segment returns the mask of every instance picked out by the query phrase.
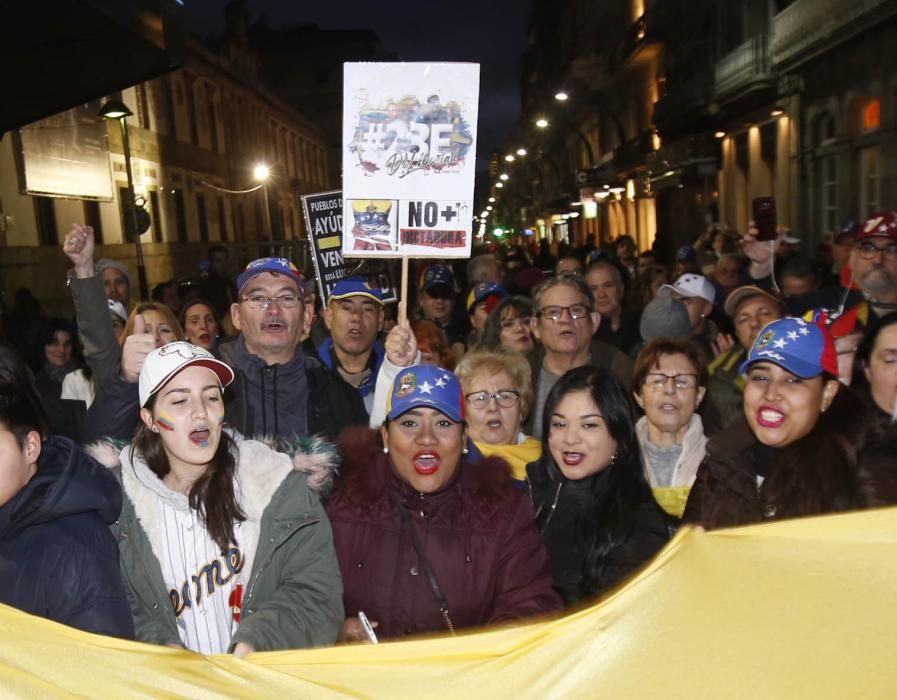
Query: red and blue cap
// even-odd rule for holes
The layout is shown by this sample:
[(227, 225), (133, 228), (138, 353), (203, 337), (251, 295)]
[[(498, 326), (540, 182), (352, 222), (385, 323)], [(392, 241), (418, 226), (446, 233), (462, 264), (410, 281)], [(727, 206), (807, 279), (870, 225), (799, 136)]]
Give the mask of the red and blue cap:
[[(497, 301), (507, 296), (508, 294), (504, 287), (494, 282), (485, 282), (475, 286), (469, 293), (467, 301), (467, 307), (468, 311), (472, 310), (474, 306), (492, 297), (496, 300), (493, 306), (497, 305)], [(491, 313), (492, 308), (486, 308)]]
[(462, 389), (458, 378), (450, 371), (431, 365), (417, 365), (401, 370), (394, 382), (387, 404), (387, 418), (393, 420), (414, 408), (423, 407), (432, 408), (442, 413), (455, 422), (460, 422), (464, 420)]
[(767, 324), (759, 333), (750, 351), (747, 360), (739, 367), (742, 374), (746, 373), (751, 364), (762, 361), (770, 362), (803, 379), (813, 378), (825, 372), (835, 377), (839, 376), (836, 350), (831, 333), (815, 324), (799, 318), (786, 317)]
[(304, 294), (304, 278), (296, 266), (286, 258), (278, 257), (266, 257), (251, 261), (237, 278), (236, 283), (238, 293), (242, 291), (243, 287), (256, 275), (264, 273), (272, 273), (287, 276), (296, 282), (299, 289), (300, 294)]
[(361, 277), (348, 277), (340, 280), (335, 284), (330, 296), (330, 300), (338, 300), (356, 296), (360, 296), (368, 298), (383, 306), (383, 296), (380, 289), (371, 285)]

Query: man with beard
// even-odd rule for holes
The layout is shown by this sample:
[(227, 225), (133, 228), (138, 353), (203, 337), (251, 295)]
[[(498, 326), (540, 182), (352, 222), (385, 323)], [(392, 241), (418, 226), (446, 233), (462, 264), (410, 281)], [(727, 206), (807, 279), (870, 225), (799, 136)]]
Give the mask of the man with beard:
[[(304, 280), (296, 267), (287, 259), (268, 257), (251, 261), (237, 279), (238, 301), (231, 305), (231, 319), (241, 336), (219, 347), (221, 357), (235, 372), (235, 378), (225, 395), (225, 421), (244, 435), (290, 440), (307, 435), (319, 435), (333, 440), (344, 427), (367, 424), (367, 413), (359, 392), (315, 358), (306, 356), (300, 348), (301, 338), (313, 311), (304, 301)], [(122, 353), (122, 376), (103, 401), (96, 400), (90, 409), (103, 412), (90, 422), (103, 428), (93, 437), (109, 436), (128, 440), (132, 438), (138, 417), (138, 387), (133, 369), (141, 367), (148, 350), (139, 344), (125, 344)]]
[(336, 371), (342, 379), (356, 389), (362, 397), (369, 413), (373, 403), (375, 383), (384, 354), (383, 344), (376, 339), (382, 327), (384, 315), (381, 291), (358, 277), (350, 277), (339, 281), (334, 287), (324, 314), (324, 321), (331, 334), (317, 349), (320, 360), (329, 368)]
[[(814, 308), (850, 309), (860, 305), (859, 318), (868, 325), (871, 320), (897, 310), (897, 212), (891, 211), (873, 215), (860, 227), (849, 258), (849, 268), (842, 276), (842, 281), (847, 287), (831, 287), (804, 294), (793, 296), (787, 299), (787, 309), (790, 315), (799, 316)], [(769, 244), (753, 241), (752, 230), (744, 241), (745, 252), (752, 261), (750, 276), (761, 286), (768, 286), (770, 265)]]

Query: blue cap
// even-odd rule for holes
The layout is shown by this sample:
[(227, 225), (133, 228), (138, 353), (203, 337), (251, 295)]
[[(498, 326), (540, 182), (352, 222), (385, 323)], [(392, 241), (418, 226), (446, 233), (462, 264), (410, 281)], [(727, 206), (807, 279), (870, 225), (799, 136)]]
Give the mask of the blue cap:
[(371, 286), (367, 281), (360, 277), (348, 277), (342, 279), (336, 283), (330, 296), (330, 300), (338, 300), (355, 296), (363, 296), (383, 305), (382, 291), (377, 287)]
[(683, 246), (678, 249), (676, 257), (677, 261), (689, 261), (694, 262), (697, 258), (696, 250), (693, 246), (687, 245), (689, 246)]
[(421, 280), (420, 289), (426, 291), (436, 286), (447, 286), (454, 290), (454, 275), (451, 268), (445, 265), (435, 264), (429, 267), (424, 273)]
[(301, 295), (304, 294), (304, 279), (302, 275), (294, 264), (285, 258), (279, 257), (267, 257), (251, 261), (237, 278), (236, 284), (238, 292), (242, 292), (243, 287), (255, 276), (262, 273), (272, 273), (284, 275), (289, 277), (297, 283)]
[(493, 282), (484, 282), (474, 287), (468, 295), (467, 306), (468, 311), (481, 302), (492, 296), (496, 297), (500, 299), (509, 296), (507, 292), (500, 284)]
[(462, 389), (459, 380), (452, 372), (432, 365), (417, 365), (401, 370), (394, 382), (387, 404), (387, 417), (392, 420), (417, 407), (429, 407), (439, 411), (455, 422), (464, 421)]
[(809, 379), (826, 372), (833, 376), (838, 377), (838, 368), (837, 355), (831, 334), (812, 323), (808, 323), (800, 318), (787, 317), (767, 324), (759, 333), (750, 351), (747, 360), (739, 367), (742, 374), (746, 373), (751, 364), (761, 361), (771, 362), (800, 378)]

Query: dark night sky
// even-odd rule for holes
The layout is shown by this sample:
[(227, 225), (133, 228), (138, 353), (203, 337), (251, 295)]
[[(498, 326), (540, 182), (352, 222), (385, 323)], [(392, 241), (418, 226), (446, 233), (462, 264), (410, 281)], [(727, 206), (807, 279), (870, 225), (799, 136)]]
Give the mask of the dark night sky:
[[(504, 145), (519, 115), (519, 65), (526, 42), (526, 22), (530, 0), (455, 0), (450, 3), (432, 3), (427, 0), (378, 2), (353, 0), (245, 0), (253, 19), (264, 16), (269, 27), (279, 27), (313, 23), (324, 29), (371, 29), (377, 32), (385, 49), (408, 61), (468, 61), (481, 63), (478, 158), (481, 169), (485, 165), (492, 150)], [(225, 0), (186, 0), (190, 30), (202, 39), (223, 35)]]

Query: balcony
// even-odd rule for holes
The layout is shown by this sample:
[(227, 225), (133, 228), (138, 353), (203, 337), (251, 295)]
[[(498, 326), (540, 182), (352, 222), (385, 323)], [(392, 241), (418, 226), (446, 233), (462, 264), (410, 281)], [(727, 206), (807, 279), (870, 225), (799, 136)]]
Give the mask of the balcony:
[(759, 90), (763, 90), (775, 85), (775, 78), (772, 73), (768, 47), (768, 38), (764, 33), (750, 39), (718, 61), (715, 70), (715, 83), (717, 98), (723, 102), (728, 98), (737, 98), (742, 95)]
[(776, 66), (784, 64), (795, 65), (805, 57), (810, 58), (820, 46), (827, 46), (844, 41), (865, 28), (881, 21), (887, 16), (897, 14), (897, 8), (892, 0), (798, 0), (773, 18), (771, 50), (772, 63)]
[(702, 117), (708, 116), (707, 108), (713, 100), (714, 78), (710, 73), (699, 73), (691, 76), (686, 80), (675, 83), (668, 81), (665, 94), (654, 104), (654, 122), (661, 136), (666, 139), (679, 133), (702, 127)]

